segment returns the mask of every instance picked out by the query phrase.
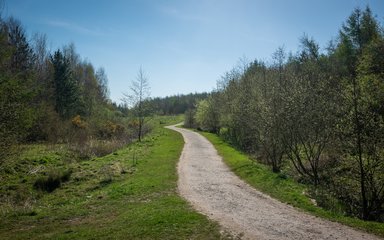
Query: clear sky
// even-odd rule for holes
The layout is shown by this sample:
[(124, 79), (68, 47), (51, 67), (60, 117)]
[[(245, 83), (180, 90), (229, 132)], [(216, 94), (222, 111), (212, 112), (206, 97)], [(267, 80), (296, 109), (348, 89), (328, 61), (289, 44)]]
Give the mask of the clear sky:
[(13, 16), (21, 21), (30, 36), (36, 32), (48, 34), (49, 48), (53, 51), (66, 44), (73, 42), (78, 53), (93, 64), (95, 68), (104, 67), (108, 76), (112, 100), (119, 102), (123, 92), (126, 92), (141, 66), (149, 78), (152, 97), (194, 92), (211, 91), (216, 87), (216, 81), (227, 71), (235, 67), (241, 58), (252, 60), (257, 59), (269, 61), (272, 53), (280, 46), (284, 46), (287, 51), (297, 52), (299, 39), (304, 33), (313, 38), (324, 48), (329, 40), (336, 37), (342, 24), (356, 7), (364, 8), (368, 4), (380, 22), (384, 23), (384, 0), (61, 0), (5, 0), (5, 7), (3, 17)]

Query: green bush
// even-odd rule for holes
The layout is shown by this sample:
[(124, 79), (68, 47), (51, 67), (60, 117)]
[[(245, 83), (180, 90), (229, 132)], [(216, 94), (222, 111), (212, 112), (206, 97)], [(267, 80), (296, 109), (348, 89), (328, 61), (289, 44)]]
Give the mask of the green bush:
[(52, 170), (48, 172), (47, 176), (42, 176), (37, 179), (36, 180), (34, 184), (34, 188), (40, 190), (48, 192), (53, 192), (55, 189), (60, 187), (62, 183), (69, 181), (72, 171), (70, 170), (62, 171), (56, 170)]

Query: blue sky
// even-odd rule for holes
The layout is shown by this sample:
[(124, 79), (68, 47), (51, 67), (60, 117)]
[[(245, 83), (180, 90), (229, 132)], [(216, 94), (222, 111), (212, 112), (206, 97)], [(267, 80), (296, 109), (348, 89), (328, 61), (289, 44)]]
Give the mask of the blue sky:
[(216, 82), (227, 71), (235, 67), (242, 58), (250, 60), (258, 59), (269, 61), (272, 54), (278, 47), (284, 46), (287, 51), (296, 52), (299, 46), (299, 39), (304, 33), (313, 38), (324, 48), (329, 40), (336, 37), (339, 29), (355, 7), (365, 7), (368, 3), (380, 22), (384, 23), (384, 0), (378, 0), (67, 0), (63, 1), (43, 0), (6, 0), (3, 17), (13, 16), (21, 21), (30, 36), (36, 32), (47, 34), (51, 51), (73, 42), (78, 53), (84, 58), (92, 62), (95, 67), (104, 67), (108, 76), (112, 100), (119, 102), (123, 92), (127, 92), (140, 67), (146, 72), (151, 88), (152, 97), (194, 92), (211, 91), (216, 87)]

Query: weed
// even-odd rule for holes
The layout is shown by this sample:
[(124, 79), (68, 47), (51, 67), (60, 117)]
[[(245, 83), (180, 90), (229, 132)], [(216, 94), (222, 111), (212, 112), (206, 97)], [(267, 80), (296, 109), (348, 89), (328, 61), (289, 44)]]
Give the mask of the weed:
[(61, 171), (56, 169), (51, 169), (47, 174), (47, 176), (42, 176), (36, 179), (35, 183), (33, 185), (35, 189), (37, 189), (48, 192), (53, 192), (55, 189), (60, 187), (62, 183), (69, 181), (72, 171), (70, 170)]

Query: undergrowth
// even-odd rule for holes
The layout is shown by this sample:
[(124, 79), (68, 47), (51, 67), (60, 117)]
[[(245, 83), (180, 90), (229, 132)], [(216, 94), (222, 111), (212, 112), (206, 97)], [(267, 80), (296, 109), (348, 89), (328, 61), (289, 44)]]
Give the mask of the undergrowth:
[[(310, 197), (314, 190), (307, 185), (298, 183), (291, 178), (281, 173), (273, 173), (269, 167), (251, 159), (249, 156), (235, 149), (225, 142), (219, 137), (213, 133), (199, 132), (203, 135), (213, 144), (225, 162), (232, 170), (236, 174), (252, 186), (276, 199), (317, 216), (342, 223), (365, 231), (373, 233), (384, 238), (384, 223), (365, 221), (355, 218), (344, 216), (337, 203), (333, 211), (331, 207), (328, 208), (332, 210), (326, 210), (318, 206), (316, 202)], [(330, 197), (320, 192), (315, 193), (321, 196), (321, 198)]]

